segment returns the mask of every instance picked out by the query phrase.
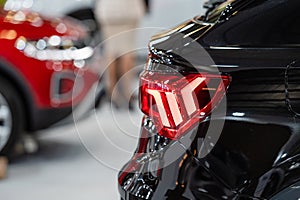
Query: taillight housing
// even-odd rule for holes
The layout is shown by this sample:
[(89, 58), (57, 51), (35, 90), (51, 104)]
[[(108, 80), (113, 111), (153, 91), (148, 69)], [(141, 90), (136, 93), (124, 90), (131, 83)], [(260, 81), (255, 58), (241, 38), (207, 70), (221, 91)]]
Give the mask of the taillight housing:
[(204, 73), (185, 73), (157, 71), (150, 71), (146, 70), (141, 74), (140, 81), (140, 107), (143, 113), (150, 117), (154, 123), (159, 134), (170, 139), (178, 139), (185, 133), (207, 117), (220, 102), (224, 96), (231, 80), (229, 76), (223, 75)]

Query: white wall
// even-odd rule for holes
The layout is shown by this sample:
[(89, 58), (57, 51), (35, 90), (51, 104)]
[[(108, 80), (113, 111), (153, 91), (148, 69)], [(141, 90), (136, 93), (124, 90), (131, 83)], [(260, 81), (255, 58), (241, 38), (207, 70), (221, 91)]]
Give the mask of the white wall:
[(137, 44), (137, 48), (146, 47), (151, 36), (156, 33), (164, 29), (168, 29), (195, 16), (204, 14), (203, 4), (205, 0), (151, 0), (151, 10), (149, 14), (143, 20), (140, 25), (141, 30), (138, 31)]
[(147, 16), (142, 25), (147, 26), (153, 26), (168, 27), (173, 26), (192, 17), (196, 15), (202, 14), (204, 11), (202, 6), (204, 1), (205, 0), (151, 0), (151, 13)]

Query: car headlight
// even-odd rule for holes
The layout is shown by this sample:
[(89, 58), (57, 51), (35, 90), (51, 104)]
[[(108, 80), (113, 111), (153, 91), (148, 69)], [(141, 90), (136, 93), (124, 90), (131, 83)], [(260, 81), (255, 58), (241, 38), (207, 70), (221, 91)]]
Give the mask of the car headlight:
[(62, 37), (56, 35), (48, 37), (34, 41), (27, 40), (25, 37), (19, 37), (16, 41), (15, 46), (18, 50), (23, 51), (26, 56), (37, 59), (43, 61), (47, 60), (58, 61), (70, 61), (74, 60), (76, 61), (85, 60), (89, 58), (93, 55), (94, 51), (92, 47), (85, 46), (79, 41), (75, 41), (67, 37)]

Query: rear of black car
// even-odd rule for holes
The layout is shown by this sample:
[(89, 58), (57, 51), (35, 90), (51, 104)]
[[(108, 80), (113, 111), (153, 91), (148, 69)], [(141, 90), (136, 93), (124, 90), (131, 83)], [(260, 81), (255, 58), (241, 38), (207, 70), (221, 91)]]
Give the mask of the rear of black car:
[(296, 0), (237, 0), (222, 4), (203, 17), (197, 17), (180, 25), (169, 31), (153, 36), (149, 46), (149, 56), (145, 69), (140, 78), (140, 108), (144, 114), (139, 145), (133, 157), (124, 167), (119, 175), (119, 189), (123, 200), (142, 199), (216, 199), (287, 199), (299, 199), (300, 163), (300, 129), (298, 116), (300, 99), (299, 73), (300, 45), (300, 2)]

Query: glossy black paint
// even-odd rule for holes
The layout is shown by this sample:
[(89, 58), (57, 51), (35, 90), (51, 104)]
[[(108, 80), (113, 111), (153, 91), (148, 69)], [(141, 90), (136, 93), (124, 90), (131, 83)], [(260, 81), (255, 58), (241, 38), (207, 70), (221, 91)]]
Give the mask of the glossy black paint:
[[(202, 199), (206, 200), (235, 199), (285, 199), (285, 197), (296, 197), (294, 188), (300, 182), (300, 90), (299, 86), (300, 74), (300, 11), (300, 0), (237, 0), (226, 8), (218, 21), (206, 23), (204, 18), (197, 17), (180, 25), (169, 32), (164, 33), (154, 36), (150, 44), (150, 52), (155, 55), (148, 67), (149, 70), (160, 70), (165, 69), (164, 65), (183, 73), (196, 71), (225, 74), (232, 76), (232, 81), (222, 104), (226, 105), (226, 117), (208, 118), (180, 139), (176, 141), (168, 141), (158, 136), (146, 116), (142, 125), (141, 139), (137, 153), (143, 153), (147, 154), (142, 163), (137, 155), (122, 170), (127, 171), (129, 165), (136, 164), (129, 174), (120, 171), (119, 186), (122, 199)], [(206, 138), (209, 125), (215, 125), (226, 120), (219, 139), (215, 144)], [(149, 173), (150, 166), (154, 163), (161, 169), (153, 174)], [(195, 53), (195, 48), (197, 44), (201, 45), (200, 52)], [(164, 166), (172, 156), (178, 158)], [(205, 154), (208, 149), (210, 154)]]

